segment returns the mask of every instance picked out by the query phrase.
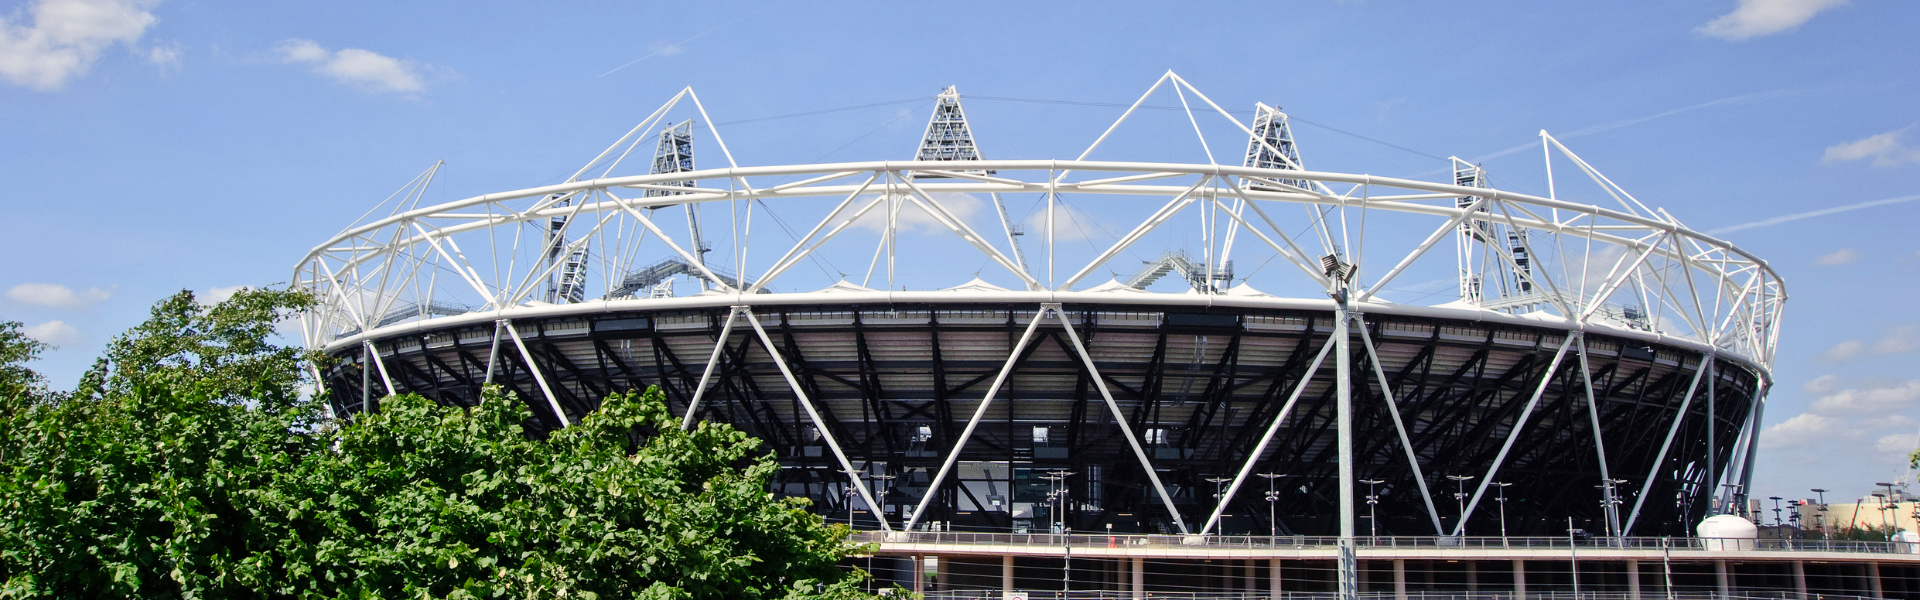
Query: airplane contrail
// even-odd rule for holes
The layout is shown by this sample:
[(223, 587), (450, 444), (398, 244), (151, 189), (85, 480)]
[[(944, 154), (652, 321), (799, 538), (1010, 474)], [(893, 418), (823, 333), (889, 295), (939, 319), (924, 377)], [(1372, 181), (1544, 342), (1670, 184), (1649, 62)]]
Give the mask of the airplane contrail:
[[(1790, 93), (1787, 89), (1750, 93), (1711, 101), (1675, 109), (1648, 116), (1635, 118), (1583, 128), (1555, 136), (1563, 141), (1637, 124), (1697, 109), (1730, 104), (1743, 104), (1759, 102)], [(1471, 159), (1475, 163), (1539, 147), (1539, 141), (1533, 141)]]
[(785, 0), (779, 0), (760, 9), (694, 35), (684, 40), (661, 48), (649, 54), (636, 59), (606, 72), (596, 77), (604, 77), (632, 65), (669, 51), (678, 49), (683, 45), (707, 34), (758, 14), (785, 2)]
[(1812, 211), (1791, 214), (1709, 230), (1707, 234), (1716, 236), (1737, 231), (1780, 224), (1804, 219), (1869, 208), (1920, 200), (1920, 194), (1900, 197), (1870, 201)]

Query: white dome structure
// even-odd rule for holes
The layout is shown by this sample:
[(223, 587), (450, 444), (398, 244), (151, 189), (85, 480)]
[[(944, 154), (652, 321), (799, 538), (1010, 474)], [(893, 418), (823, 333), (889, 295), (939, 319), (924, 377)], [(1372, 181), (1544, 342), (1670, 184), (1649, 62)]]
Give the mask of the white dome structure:
[(1707, 550), (1713, 551), (1753, 550), (1758, 536), (1758, 530), (1755, 524), (1741, 517), (1729, 514), (1723, 514), (1707, 518), (1698, 525), (1696, 530), (1698, 537), (1702, 538)]

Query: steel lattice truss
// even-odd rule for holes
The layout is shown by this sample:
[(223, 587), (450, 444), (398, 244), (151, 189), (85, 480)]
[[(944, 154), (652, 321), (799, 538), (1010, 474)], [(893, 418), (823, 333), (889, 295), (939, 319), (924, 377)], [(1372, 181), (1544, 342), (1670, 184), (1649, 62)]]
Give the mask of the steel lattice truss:
[[(488, 381), (512, 389), (533, 408), (535, 432), (572, 425), (610, 392), (658, 384), (687, 421), (728, 421), (766, 440), (785, 466), (776, 491), (815, 498), (818, 509), (876, 527), (1014, 528), (1023, 522), (1190, 531), (1267, 530), (1263, 474), (1274, 475), (1277, 528), (1309, 534), (1332, 531), (1358, 480), (1377, 480), (1381, 534), (1456, 533), (1493, 527), (1499, 496), (1516, 532), (1556, 532), (1570, 515), (1616, 532), (1683, 533), (1726, 481), (1747, 479), (1785, 298), (1783, 282), (1762, 260), (1647, 207), (1543, 132), (1543, 147), (1619, 205), (1614, 209), (1495, 189), (1482, 178), (1433, 182), (1303, 169), (1284, 115), (1262, 104), (1248, 125), (1169, 72), (1074, 160), (943, 160), (739, 167), (716, 132), (712, 138), (728, 167), (615, 175), (634, 148), (687, 149), (688, 124), (666, 126), (675, 108), (712, 123), (688, 88), (564, 183), (418, 207), (432, 169), (399, 193), (390, 215), (352, 226), (300, 260), (294, 279), (322, 301), (303, 317), (308, 344), (341, 359), (318, 376), (339, 415), (373, 409), (386, 392), (417, 392), (450, 404), (472, 404)], [(1201, 119), (1225, 118), (1253, 166), (1085, 160), (1157, 92), (1172, 91), (1211, 158)], [(1125, 259), (1159, 228), (1198, 221), (1202, 248), (1179, 256), (1193, 288), (1169, 294), (1094, 278), (1138, 269)], [(1097, 253), (1066, 251), (1055, 221), (1068, 197), (1138, 221)], [(1393, 281), (1431, 265), (1462, 277), (1461, 300), (1434, 307), (1385, 302)], [(1000, 198), (1027, 197), (1044, 206), (1041, 247), (1026, 249)], [(979, 156), (951, 87), (934, 119), (946, 144)], [(902, 263), (900, 246), (940, 235), (972, 260)], [(832, 254), (870, 264), (862, 284), (811, 276), (811, 262)], [(951, 269), (956, 288), (900, 290), (896, 272)], [(992, 196), (1001, 231), (982, 231), (962, 210), (965, 198)], [(812, 214), (783, 241), (765, 222), (792, 206)], [(1231, 284), (1234, 248), (1274, 264)], [(675, 274), (698, 278), (690, 296), (672, 292)], [(1421, 237), (1377, 233), (1390, 222)]]

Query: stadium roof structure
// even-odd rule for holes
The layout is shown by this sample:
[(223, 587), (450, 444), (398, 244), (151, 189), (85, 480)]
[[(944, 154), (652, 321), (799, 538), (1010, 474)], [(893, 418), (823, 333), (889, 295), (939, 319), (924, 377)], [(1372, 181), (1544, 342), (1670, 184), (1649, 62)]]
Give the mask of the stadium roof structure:
[[(686, 421), (727, 420), (769, 441), (788, 467), (776, 489), (815, 498), (822, 510), (873, 511), (847, 520), (888, 530), (942, 523), (1115, 523), (1187, 533), (1253, 528), (1261, 499), (1241, 492), (1262, 472), (1300, 477), (1297, 489), (1275, 492), (1294, 521), (1261, 525), (1354, 533), (1355, 481), (1371, 476), (1404, 502), (1385, 526), (1457, 536), (1490, 518), (1477, 510), (1501, 478), (1523, 482), (1534, 513), (1596, 518), (1609, 531), (1668, 528), (1709, 511), (1724, 478), (1748, 480), (1786, 296), (1783, 280), (1761, 259), (1644, 204), (1543, 130), (1547, 196), (1496, 189), (1480, 167), (1454, 158), (1444, 182), (1306, 169), (1285, 113), (1261, 103), (1248, 124), (1170, 71), (1074, 158), (994, 161), (982, 155), (956, 89), (942, 90), (915, 160), (740, 166), (689, 87), (563, 182), (420, 206), (432, 168), (388, 200), (397, 208), (334, 235), (298, 261), (294, 280), (320, 300), (302, 319), (308, 346), (342, 359), (319, 377), (339, 415), (374, 409), (384, 393), (419, 392), (453, 404), (476, 402), (481, 384), (504, 384), (530, 403), (533, 430), (570, 426), (613, 390), (659, 384)], [(1208, 160), (1202, 163), (1088, 160), (1157, 94), (1173, 93)], [(1396, 283), (1416, 274), (1442, 273), (1461, 293), (1433, 306), (1387, 301)], [(1556, 159), (1611, 202), (1611, 208), (1558, 198)], [(1064, 235), (1067, 218), (1129, 223), (1102, 245)], [(694, 124), (702, 124), (725, 166), (694, 168)], [(858, 283), (813, 262), (830, 256), (870, 265)], [(647, 174), (619, 174), (624, 159), (649, 146), (656, 152)], [(1150, 247), (1176, 226), (1199, 236), (1198, 247)], [(1264, 258), (1272, 268), (1234, 271), (1234, 255)], [(1013, 215), (1003, 198), (1032, 199), (1033, 216)], [(1230, 155), (1206, 129), (1237, 135)], [(1457, 485), (1457, 511), (1434, 499)], [(998, 219), (972, 218), (990, 203)]]

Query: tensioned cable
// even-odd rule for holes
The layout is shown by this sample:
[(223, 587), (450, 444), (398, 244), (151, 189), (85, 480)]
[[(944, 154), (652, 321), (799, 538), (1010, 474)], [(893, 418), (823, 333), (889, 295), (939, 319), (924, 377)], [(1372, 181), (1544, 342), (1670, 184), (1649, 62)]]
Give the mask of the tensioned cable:
[(917, 97), (883, 102), (795, 113), (731, 121), (715, 124), (719, 126), (741, 124), (824, 114), (906, 103), (924, 101), (927, 97)]
[[(1322, 129), (1440, 161), (1446, 161), (1446, 158), (1344, 130), (1289, 114), (1289, 121), (1298, 122)], [(1131, 105), (1113, 103), (1061, 100), (1034, 99), (988, 96), (969, 95), (964, 97), (969, 99), (1080, 106), (1097, 107), (1126, 108)], [(1185, 110), (1181, 107), (1172, 106), (1142, 105), (1138, 108), (1178, 111)], [(1228, 109), (1229, 114), (1252, 115), (1253, 111)]]

